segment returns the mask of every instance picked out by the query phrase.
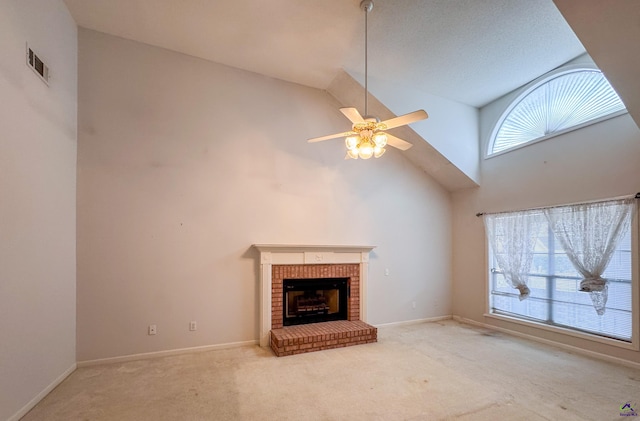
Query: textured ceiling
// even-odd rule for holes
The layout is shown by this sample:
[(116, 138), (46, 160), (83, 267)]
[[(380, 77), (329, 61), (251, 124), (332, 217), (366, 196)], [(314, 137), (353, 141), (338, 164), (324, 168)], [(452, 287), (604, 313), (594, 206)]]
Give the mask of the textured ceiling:
[[(475, 106), (481, 106), (499, 97), (583, 53), (584, 49), (551, 0), (377, 0), (374, 9), (369, 15), (369, 73), (372, 79), (391, 82)], [(359, 7), (360, 0), (220, 0), (64, 0), (75, 19), (80, 26), (312, 87), (326, 89), (341, 68), (351, 73), (364, 73), (364, 13)]]

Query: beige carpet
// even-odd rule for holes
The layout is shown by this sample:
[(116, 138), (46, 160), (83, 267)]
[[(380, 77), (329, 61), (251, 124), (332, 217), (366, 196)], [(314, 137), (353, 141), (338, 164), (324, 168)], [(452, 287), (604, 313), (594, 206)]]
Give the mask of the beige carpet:
[(378, 343), (278, 358), (269, 351), (256, 346), (82, 368), (76, 371), (22, 419), (26, 421), (39, 420), (317, 420), (602, 420), (635, 419), (620, 416), (620, 406), (626, 402), (640, 403), (640, 371), (568, 353), (561, 350), (505, 335), (448, 321), (399, 327), (380, 327)]

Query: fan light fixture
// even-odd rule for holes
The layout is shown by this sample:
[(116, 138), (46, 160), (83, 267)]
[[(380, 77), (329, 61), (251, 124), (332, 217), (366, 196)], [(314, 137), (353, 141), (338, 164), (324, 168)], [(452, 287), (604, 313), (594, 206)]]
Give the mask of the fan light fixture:
[(355, 134), (347, 137), (345, 141), (348, 159), (368, 159), (372, 157), (379, 158), (385, 153), (385, 146), (387, 145), (388, 137), (386, 133), (379, 131), (378, 123), (373, 122), (357, 123), (353, 129)]
[(317, 142), (341, 137), (345, 137), (347, 152), (345, 159), (368, 159), (372, 157), (379, 158), (386, 152), (385, 146), (389, 145), (405, 151), (410, 148), (411, 144), (383, 131), (415, 122), (427, 118), (427, 114), (423, 109), (381, 122), (377, 117), (368, 116), (368, 14), (373, 8), (373, 0), (362, 0), (359, 7), (365, 12), (365, 72), (364, 79), (365, 97), (364, 105), (365, 117), (361, 116), (357, 109), (352, 107), (343, 108), (339, 110), (353, 123), (351, 131), (310, 139), (309, 143)]

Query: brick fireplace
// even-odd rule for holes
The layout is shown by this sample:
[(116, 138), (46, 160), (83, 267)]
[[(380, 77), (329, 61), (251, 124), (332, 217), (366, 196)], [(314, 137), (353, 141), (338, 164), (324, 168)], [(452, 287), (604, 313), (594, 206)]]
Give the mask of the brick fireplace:
[(271, 329), (279, 329), (283, 328), (284, 315), (283, 317), (284, 302), (283, 281), (286, 279), (297, 279), (301, 280), (316, 279), (346, 278), (350, 292), (346, 302), (347, 312), (347, 320), (352, 321), (360, 320), (360, 296), (359, 292), (360, 276), (360, 268), (358, 264), (330, 264), (328, 265), (274, 265), (272, 268), (272, 281), (271, 302), (272, 306), (271, 317)]
[[(366, 284), (368, 273), (369, 252), (374, 248), (367, 246), (306, 246), (284, 245), (254, 245), (260, 252), (260, 305), (260, 346), (270, 346), (277, 356), (282, 356), (373, 342), (377, 341), (377, 328), (366, 324)], [(348, 287), (346, 314), (341, 320), (283, 326), (286, 293), (282, 286), (287, 282), (305, 281), (316, 282), (325, 279), (331, 280), (335, 279), (346, 280)]]

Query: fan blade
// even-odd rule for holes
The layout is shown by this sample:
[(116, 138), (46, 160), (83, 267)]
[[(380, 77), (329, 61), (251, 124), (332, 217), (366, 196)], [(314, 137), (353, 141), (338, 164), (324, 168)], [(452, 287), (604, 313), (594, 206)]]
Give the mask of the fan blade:
[(414, 122), (428, 118), (428, 114), (423, 110), (419, 110), (417, 111), (400, 116), (384, 121), (378, 124), (386, 126), (384, 130), (391, 129), (401, 126), (409, 124)]
[(340, 108), (340, 111), (353, 123), (360, 123), (364, 122), (364, 119), (355, 107), (346, 107), (344, 108)]
[(346, 132), (334, 134), (316, 138), (308, 139), (308, 143), (313, 143), (332, 139), (342, 137), (346, 137), (355, 134), (355, 132), (349, 131), (350, 132)]
[(391, 135), (388, 133), (386, 133), (387, 139), (387, 144), (394, 147), (404, 151), (414, 146), (410, 143), (395, 136)]

